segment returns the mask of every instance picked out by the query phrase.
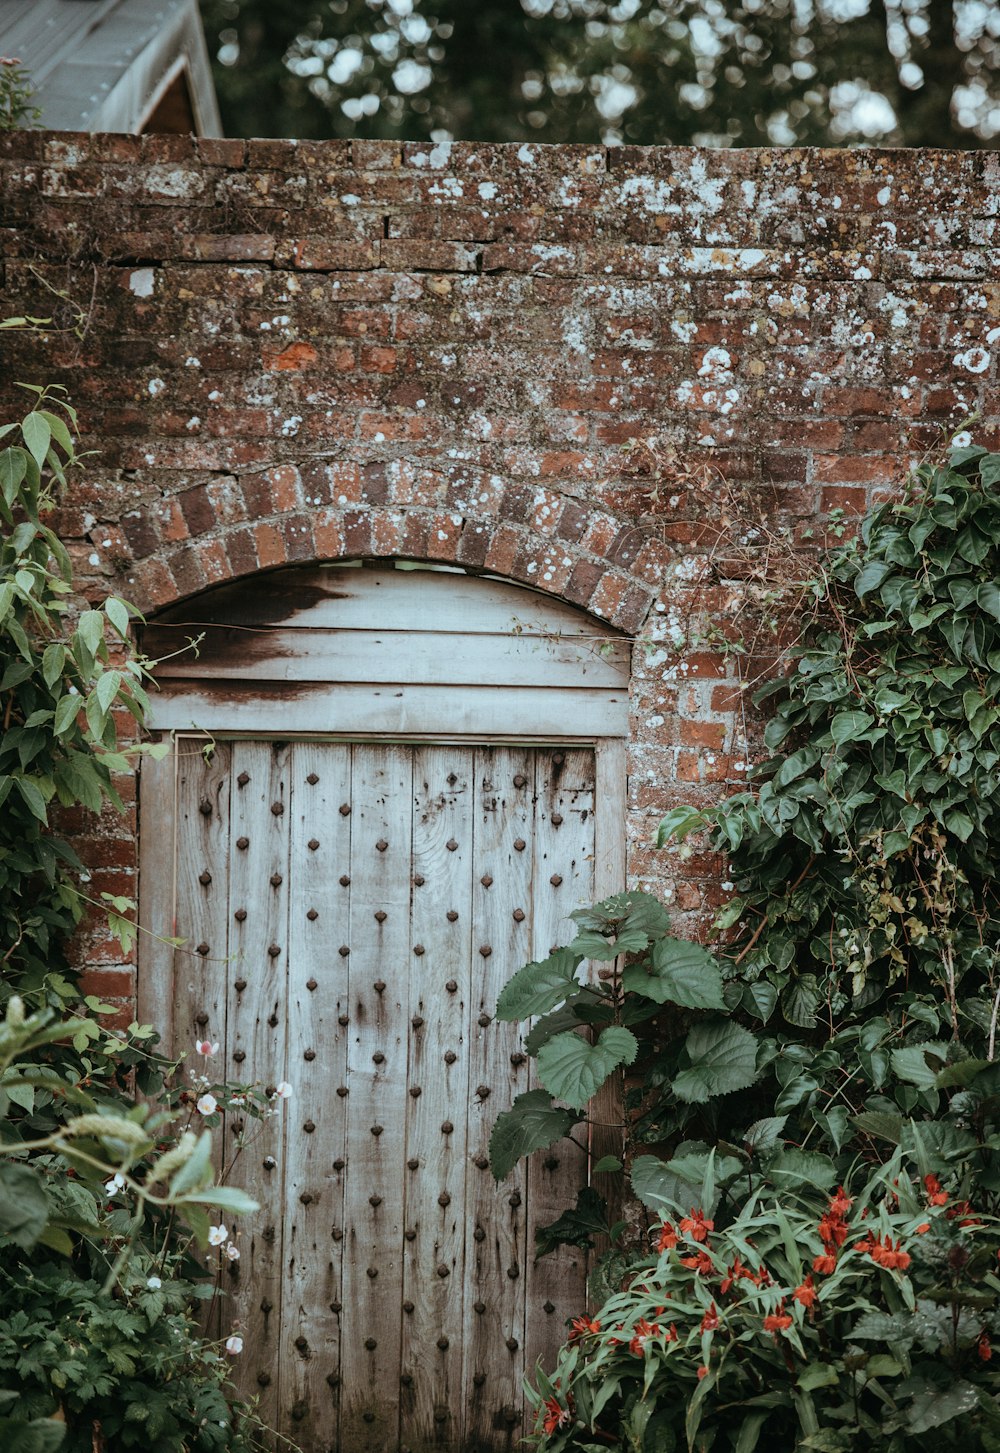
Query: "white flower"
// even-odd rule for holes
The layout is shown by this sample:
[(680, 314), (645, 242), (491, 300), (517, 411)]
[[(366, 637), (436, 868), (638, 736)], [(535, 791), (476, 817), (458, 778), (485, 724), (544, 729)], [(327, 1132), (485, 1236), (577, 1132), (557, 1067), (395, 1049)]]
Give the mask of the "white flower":
[(228, 1240), (228, 1228), (223, 1224), (216, 1226), (210, 1226), (208, 1234), (208, 1241), (211, 1246), (222, 1246)]
[(148, 1289), (153, 1290), (159, 1290), (162, 1286), (162, 1280), (157, 1276), (153, 1275), (148, 1278), (146, 1284)]
[(200, 1040), (196, 1042), (196, 1052), (203, 1057), (208, 1058), (218, 1053), (220, 1046), (218, 1042), (211, 1042), (208, 1040)]
[(204, 1117), (213, 1114), (218, 1108), (217, 1102), (214, 1096), (209, 1093), (206, 1093), (198, 1099), (196, 1108)]
[(105, 1191), (109, 1196), (113, 1196), (116, 1192), (125, 1188), (126, 1183), (125, 1179), (120, 1173), (116, 1173), (104, 1186)]
[(226, 1254), (229, 1260), (234, 1262), (240, 1260), (240, 1253), (239, 1249), (234, 1243), (230, 1242), (226, 1247)]
[(286, 1081), (282, 1081), (277, 1086), (274, 1093), (276, 1098), (283, 1100), (290, 1098), (293, 1093), (292, 1086)]
[(241, 1353), (243, 1349), (243, 1340), (241, 1336), (233, 1334), (227, 1338), (225, 1344), (225, 1351), (231, 1355), (237, 1355)]

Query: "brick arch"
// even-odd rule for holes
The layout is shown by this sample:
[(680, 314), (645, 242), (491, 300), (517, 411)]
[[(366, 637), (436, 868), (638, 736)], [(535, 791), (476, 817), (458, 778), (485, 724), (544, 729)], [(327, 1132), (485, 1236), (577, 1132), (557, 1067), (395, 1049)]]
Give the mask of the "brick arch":
[(438, 562), (496, 574), (564, 599), (631, 635), (638, 634), (650, 612), (669, 552), (660, 540), (637, 525), (623, 525), (610, 514), (550, 489), (468, 482), (460, 497), (435, 499), (425, 483), (421, 497), (399, 502), (371, 497), (390, 490), (392, 466), (368, 466), (352, 472), (364, 482), (351, 495), (336, 491), (343, 480), (343, 466), (324, 462), (301, 467), (285, 463), (260, 472), (193, 487), (124, 514), (117, 539), (103, 542), (117, 557), (122, 592), (145, 614), (215, 586), (284, 565), (360, 558), (394, 558)]

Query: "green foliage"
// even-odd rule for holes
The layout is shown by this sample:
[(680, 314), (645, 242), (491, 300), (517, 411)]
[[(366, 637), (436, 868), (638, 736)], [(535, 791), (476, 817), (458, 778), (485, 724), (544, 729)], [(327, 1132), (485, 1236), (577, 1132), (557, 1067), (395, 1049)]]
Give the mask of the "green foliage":
[[(210, 1207), (241, 1218), (256, 1208), (236, 1187), (215, 1185), (211, 1131), (228, 1108), (252, 1127), (231, 1140), (237, 1155), (256, 1124), (278, 1109), (258, 1087), (213, 1085), (204, 1074), (178, 1084), (178, 1067), (155, 1053), (156, 1033), (147, 1025), (109, 1032), (102, 1022), (112, 1007), (79, 995), (63, 955), (63, 942), (85, 907), (77, 859), (53, 831), (52, 808), (82, 808), (94, 814), (122, 806), (114, 782), (146, 747), (119, 748), (116, 718), (127, 712), (141, 726), (145, 705), (142, 663), (128, 646), (129, 608), (120, 600), (77, 612), (68, 555), (44, 520), (77, 459), (74, 412), (52, 388), (32, 388), (33, 406), (19, 421), (0, 426), (0, 954), (3, 961), (0, 1031), (0, 1389), (0, 1441), (5, 1453), (90, 1453), (97, 1445), (167, 1453), (245, 1453), (261, 1445), (250, 1408), (230, 1402), (226, 1358), (202, 1332), (191, 1308), (207, 1294), (218, 1324), (220, 1287), (208, 1280), (196, 1247), (207, 1242)], [(129, 900), (101, 894), (111, 929), (127, 946), (136, 932)]]
[(969, 147), (987, 142), (996, 130), (991, 79), (998, 67), (996, 28), (973, 6), (922, 0), (888, 6), (867, 0), (847, 6), (826, 0), (618, 0), (408, 0), (289, 0), (281, 7), (264, 0), (201, 0), (226, 132), (231, 135), (396, 137), (416, 141), (462, 140), (715, 145), (838, 145), (863, 143)]
[(992, 1345), (1000, 1332), (1000, 1281), (994, 1273), (999, 1226), (995, 1218), (966, 1216), (931, 1173), (924, 1179), (910, 1157), (899, 1152), (848, 1194), (823, 1195), (803, 1165), (778, 1192), (761, 1186), (719, 1232), (709, 1213), (685, 1209), (686, 1197), (665, 1198), (652, 1232), (655, 1250), (632, 1261), (627, 1287), (611, 1296), (594, 1319), (579, 1318), (551, 1376), (539, 1369), (531, 1394), (537, 1413), (538, 1446), (550, 1453), (612, 1447), (633, 1453), (664, 1449), (727, 1449), (742, 1453), (769, 1446), (812, 1453), (917, 1453), (922, 1450), (1000, 1448), (1000, 1371), (994, 1366)]
[[(1000, 819), (1000, 456), (965, 447), (919, 469), (900, 499), (870, 512), (858, 539), (833, 551), (804, 593), (816, 603), (789, 671), (759, 693), (774, 711), (763, 738), (774, 755), (754, 772), (752, 788), (706, 811), (678, 807), (661, 824), (660, 845), (700, 833), (726, 854), (738, 894), (719, 915), (719, 956), (666, 937), (636, 950), (626, 922), (605, 924), (604, 939), (627, 960), (597, 987), (575, 985), (551, 1018), (571, 1012), (598, 1037), (602, 1024), (629, 1025), (641, 1043), (625, 1092), (624, 1154), (634, 1194), (653, 1217), (672, 1217), (654, 1266), (633, 1239), (598, 1266), (594, 1286), (613, 1297), (597, 1318), (609, 1335), (562, 1353), (559, 1390), (539, 1374), (543, 1449), (754, 1448), (762, 1438), (818, 1453), (858, 1447), (897, 1453), (938, 1446), (1000, 1448), (989, 1339), (997, 1335), (996, 1213), (1000, 1205), (1000, 1069), (995, 1058), (1000, 999), (1000, 909), (995, 848)], [(847, 1251), (823, 1238), (839, 1185), (859, 1185)], [(753, 1289), (727, 1267), (759, 1267), (765, 1258), (770, 1280)], [(661, 1328), (636, 1351), (631, 1342), (640, 1318)], [(823, 1286), (790, 1306), (807, 1273)], [(721, 1326), (696, 1325), (714, 1303)], [(687, 1236), (691, 1257), (673, 1250)]]
[(80, 462), (75, 447), (76, 414), (57, 388), (31, 387), (32, 407), (19, 421), (0, 426), (0, 642), (3, 646), (0, 673), (0, 879), (0, 955), (6, 971), (0, 997), (16, 991), (38, 1004), (64, 1005), (68, 997), (52, 978), (53, 968), (61, 967), (60, 944), (78, 923), (84, 907), (76, 875), (80, 865), (70, 847), (49, 831), (52, 807), (81, 807), (96, 815), (106, 805), (122, 808), (114, 777), (130, 767), (140, 747), (119, 747), (116, 717), (123, 712), (141, 723), (146, 707), (142, 660), (126, 649), (130, 609), (121, 600), (110, 598), (102, 608), (77, 611), (71, 595), (71, 568), (68, 553), (43, 518), (54, 506), (56, 493)]
[(32, 98), (34, 89), (26, 72), (17, 58), (0, 57), (0, 133), (23, 129), (37, 123), (42, 113), (33, 103)]

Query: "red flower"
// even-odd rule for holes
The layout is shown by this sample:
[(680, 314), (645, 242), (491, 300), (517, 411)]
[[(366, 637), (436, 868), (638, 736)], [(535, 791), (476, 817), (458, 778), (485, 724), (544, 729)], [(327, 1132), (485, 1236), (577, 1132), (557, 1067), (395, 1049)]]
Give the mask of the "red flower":
[(585, 1336), (598, 1333), (600, 1329), (600, 1323), (585, 1316), (579, 1316), (572, 1321), (570, 1334), (567, 1340), (571, 1342)]
[(665, 1343), (677, 1342), (680, 1339), (675, 1324), (671, 1323), (668, 1332), (663, 1334)]
[(671, 1249), (677, 1245), (678, 1239), (678, 1235), (672, 1225), (669, 1221), (664, 1221), (662, 1226), (657, 1244), (657, 1249), (661, 1252)]
[(989, 1361), (992, 1357), (992, 1350), (988, 1334), (984, 1331), (980, 1336), (978, 1340), (977, 1349), (979, 1357), (984, 1361)]
[(930, 1229), (930, 1223), (925, 1222), (918, 1225), (915, 1229), (915, 1234), (926, 1234)]
[(699, 1381), (709, 1375), (709, 1367), (704, 1365), (703, 1365), (698, 1368), (697, 1376)]
[(807, 1274), (802, 1284), (795, 1288), (792, 1296), (803, 1306), (810, 1309), (818, 1299), (818, 1294), (814, 1286), (811, 1274)]
[(690, 1216), (681, 1220), (679, 1224), (681, 1232), (688, 1235), (697, 1242), (706, 1242), (710, 1231), (714, 1230), (714, 1220), (704, 1218), (701, 1209), (691, 1208)]
[(785, 1303), (783, 1298), (774, 1313), (770, 1314), (764, 1318), (763, 1327), (764, 1331), (774, 1333), (776, 1338), (780, 1332), (785, 1330), (792, 1325), (793, 1317), (784, 1311)]
[(840, 1186), (835, 1196), (830, 1199), (829, 1206), (829, 1212), (837, 1219), (842, 1219), (850, 1209), (853, 1203), (852, 1198), (848, 1197), (842, 1185)]
[(820, 1237), (826, 1246), (842, 1247), (847, 1237), (847, 1225), (828, 1214), (821, 1219), (818, 1228)]
[(980, 1218), (973, 1214), (973, 1209), (967, 1199), (956, 1203), (945, 1212), (947, 1218), (952, 1219), (958, 1218), (959, 1227), (981, 1224)]
[(708, 1274), (714, 1271), (714, 1265), (710, 1257), (704, 1252), (700, 1252), (695, 1255), (681, 1258), (681, 1265), (693, 1270), (698, 1274)]
[(703, 1317), (700, 1329), (702, 1333), (718, 1329), (719, 1325), (719, 1319), (714, 1300), (709, 1309)]
[(929, 1172), (924, 1178), (924, 1185), (931, 1205), (945, 1205), (948, 1199), (948, 1193), (943, 1191), (939, 1181), (935, 1174)]
[[(901, 1243), (897, 1240), (894, 1245), (890, 1236), (886, 1235), (881, 1243), (878, 1238), (865, 1248), (873, 1261), (884, 1268), (904, 1271), (909, 1267), (911, 1259), (908, 1254), (900, 1249)], [(855, 1249), (861, 1249), (862, 1244)]]
[(831, 1254), (824, 1254), (816, 1257), (813, 1262), (813, 1271), (822, 1275), (829, 1275), (833, 1273), (836, 1267), (836, 1257)]
[(567, 1426), (572, 1419), (572, 1412), (570, 1408), (561, 1406), (555, 1396), (545, 1400), (544, 1405), (545, 1412), (542, 1424), (543, 1431), (548, 1435)]
[(650, 1323), (644, 1319), (640, 1319), (635, 1326), (634, 1334), (629, 1344), (630, 1351), (637, 1356), (644, 1356), (647, 1341), (652, 1337), (660, 1335), (660, 1329), (658, 1325)]
[(736, 1281), (743, 1278), (752, 1279), (752, 1274), (743, 1265), (738, 1255), (722, 1280), (720, 1290), (722, 1294), (727, 1294)]

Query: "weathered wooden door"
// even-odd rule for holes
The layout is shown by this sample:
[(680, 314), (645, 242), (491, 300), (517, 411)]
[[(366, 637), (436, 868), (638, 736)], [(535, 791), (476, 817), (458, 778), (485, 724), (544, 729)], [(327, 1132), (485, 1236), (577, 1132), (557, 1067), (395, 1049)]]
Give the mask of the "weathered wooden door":
[[(542, 674), (547, 651), (566, 675), (569, 647), (540, 634), (529, 652), (519, 639), (513, 646), (541, 682), (520, 709), (517, 685), (506, 687), (496, 745), (472, 733), (480, 707), (467, 705), (454, 740), (447, 741), (449, 701), (459, 722), (463, 693), (427, 690), (416, 704), (423, 733), (394, 740), (317, 732), (320, 713), (343, 709), (343, 687), (323, 698), (312, 686), (305, 732), (297, 737), (295, 700), (283, 706), (258, 683), (238, 702), (257, 730), (241, 736), (232, 683), (178, 682), (156, 708), (173, 741), (171, 757), (147, 767), (141, 794), (144, 922), (186, 940), (176, 953), (151, 940), (140, 975), (144, 1016), (163, 1024), (175, 1050), (205, 1038), (220, 1041), (220, 1073), (230, 1079), (292, 1084), (292, 1099), (250, 1139), (233, 1176), (263, 1207), (236, 1228), (241, 1259), (225, 1265), (221, 1332), (238, 1322), (244, 1341), (238, 1379), (269, 1421), (311, 1453), (512, 1453), (525, 1433), (522, 1374), (553, 1354), (585, 1300), (584, 1256), (571, 1249), (534, 1263), (534, 1230), (570, 1203), (587, 1176), (587, 1145), (563, 1142), (496, 1187), (487, 1162), (488, 1141), (496, 1115), (533, 1083), (517, 1027), (493, 1019), (498, 992), (512, 971), (572, 932), (569, 912), (614, 887), (621, 833), (620, 745), (602, 735), (582, 744), (588, 716), (605, 731), (621, 710), (603, 667), (574, 693), (576, 740), (546, 742), (524, 727), (533, 720), (557, 719), (557, 696)], [(375, 697), (391, 731), (393, 700), (406, 696), (381, 685), (357, 700), (367, 728)], [(325, 626), (316, 645), (301, 627), (294, 650), (321, 653), (327, 672), (336, 642)], [(343, 571), (320, 607), (372, 588)], [(490, 671), (488, 639), (463, 644), (468, 671)], [(233, 653), (220, 652), (220, 674), (235, 676), (244, 641), (235, 632)], [(242, 1128), (238, 1111), (228, 1111), (225, 1134), (231, 1145)], [(176, 729), (197, 713), (213, 735)], [(279, 713), (288, 730), (280, 740), (271, 724)]]

